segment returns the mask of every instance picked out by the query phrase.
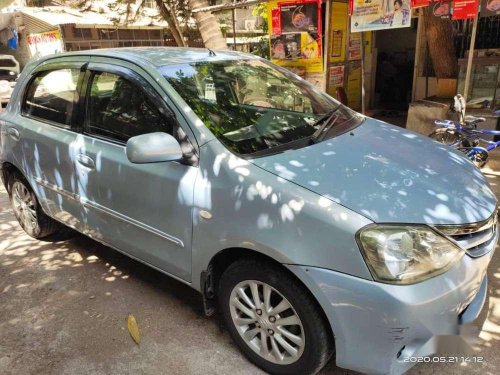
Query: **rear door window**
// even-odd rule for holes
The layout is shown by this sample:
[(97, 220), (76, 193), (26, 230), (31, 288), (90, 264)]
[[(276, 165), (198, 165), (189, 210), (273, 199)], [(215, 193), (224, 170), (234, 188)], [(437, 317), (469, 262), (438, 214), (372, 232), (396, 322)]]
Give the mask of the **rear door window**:
[(28, 87), (23, 106), (23, 114), (66, 126), (70, 125), (74, 110), (78, 99), (77, 86), (80, 73), (80, 69), (58, 69), (54, 70), (43, 71), (37, 74)]

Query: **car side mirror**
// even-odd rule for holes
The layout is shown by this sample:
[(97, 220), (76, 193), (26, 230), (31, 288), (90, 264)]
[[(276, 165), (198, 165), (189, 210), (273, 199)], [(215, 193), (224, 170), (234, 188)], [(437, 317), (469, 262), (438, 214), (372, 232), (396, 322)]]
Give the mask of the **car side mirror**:
[(179, 143), (172, 135), (161, 132), (156, 132), (154, 133), (144, 134), (130, 138), (126, 145), (126, 153), (128, 160), (132, 163), (139, 164), (173, 161), (180, 160), (183, 156), (183, 154)]

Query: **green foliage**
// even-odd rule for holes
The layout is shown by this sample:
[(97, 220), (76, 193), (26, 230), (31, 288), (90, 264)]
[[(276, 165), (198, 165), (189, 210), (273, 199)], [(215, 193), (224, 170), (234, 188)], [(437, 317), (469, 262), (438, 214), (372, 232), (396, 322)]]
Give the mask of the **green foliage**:
[(263, 32), (268, 33), (269, 29), (268, 11), (267, 7), (267, 3), (263, 3), (256, 5), (252, 10), (252, 15), (261, 17), (263, 22), (262, 21), (261, 29)]
[[(262, 3), (255, 6), (252, 10), (252, 16), (260, 16), (262, 19), (262, 23), (260, 27), (263, 32), (267, 34), (269, 30), (269, 26), (268, 13), (267, 3)], [(256, 55), (266, 59), (270, 59), (270, 54), (269, 39), (266, 37), (262, 37), (258, 43), (254, 47), (252, 53)]]
[(254, 47), (252, 54), (253, 54), (258, 56), (269, 60), (270, 58), (270, 52), (269, 39), (266, 37), (261, 37), (259, 41)]

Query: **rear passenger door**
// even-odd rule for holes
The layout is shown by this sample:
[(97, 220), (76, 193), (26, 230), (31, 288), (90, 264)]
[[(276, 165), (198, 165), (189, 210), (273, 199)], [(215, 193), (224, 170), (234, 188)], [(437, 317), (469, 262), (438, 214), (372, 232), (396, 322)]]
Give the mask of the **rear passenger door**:
[[(78, 157), (82, 162), (77, 166), (78, 184), (83, 188), (82, 201), (87, 210), (87, 221), (92, 230), (91, 234), (98, 239), (132, 256), (184, 280), (190, 281), (191, 266), (192, 209), (194, 182), (199, 169), (195, 165), (194, 149), (167, 106), (150, 82), (132, 68), (106, 63), (90, 63), (88, 67), (86, 94), (86, 117), (83, 129), (83, 142), (78, 151)], [(147, 164), (133, 164), (128, 161), (125, 150), (129, 137), (153, 132), (163, 132), (171, 134), (181, 141), (187, 158), (181, 162), (166, 162)]]
[(28, 82), (22, 95), (22, 102), (19, 111), (17, 128), (23, 152), (22, 168), (26, 177), (30, 181), (47, 213), (68, 225), (85, 231), (81, 206), (78, 199), (79, 187), (75, 172), (75, 146), (79, 141), (79, 135), (74, 129), (79, 117), (78, 111), (79, 93), (83, 80), (86, 57), (82, 56), (69, 61), (51, 62), (36, 69), (27, 78)]

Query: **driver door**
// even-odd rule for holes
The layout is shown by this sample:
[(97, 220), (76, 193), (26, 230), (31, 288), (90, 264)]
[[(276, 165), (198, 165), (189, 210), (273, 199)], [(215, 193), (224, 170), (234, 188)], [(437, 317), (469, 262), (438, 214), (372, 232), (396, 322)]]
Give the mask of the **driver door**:
[(129, 138), (137, 135), (155, 132), (165, 132), (178, 137), (181, 130), (174, 117), (159, 96), (151, 95), (156, 92), (147, 81), (134, 71), (118, 65), (92, 63), (88, 65), (86, 95), (86, 116), (78, 152), (77, 175), (82, 202), (86, 208), (87, 222), (91, 236), (136, 258), (186, 281), (190, 281), (191, 266), (192, 211), (194, 182), (199, 169), (188, 161), (133, 164), (126, 157), (126, 143)]

